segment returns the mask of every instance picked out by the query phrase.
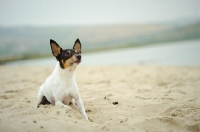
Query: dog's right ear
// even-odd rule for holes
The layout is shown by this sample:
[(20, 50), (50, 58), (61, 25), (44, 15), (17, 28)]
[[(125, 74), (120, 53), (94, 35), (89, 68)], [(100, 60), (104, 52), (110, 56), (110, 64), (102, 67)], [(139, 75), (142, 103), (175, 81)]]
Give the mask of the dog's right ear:
[(59, 57), (57, 56), (61, 53), (62, 49), (54, 40), (50, 39), (50, 43), (52, 51), (52, 53), (55, 57)]

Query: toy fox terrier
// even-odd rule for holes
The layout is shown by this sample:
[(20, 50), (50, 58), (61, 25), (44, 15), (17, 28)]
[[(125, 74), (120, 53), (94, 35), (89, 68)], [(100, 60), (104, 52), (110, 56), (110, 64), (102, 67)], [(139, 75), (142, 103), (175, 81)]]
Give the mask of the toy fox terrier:
[(74, 43), (73, 49), (67, 49), (63, 50), (55, 41), (51, 39), (50, 41), (50, 45), (52, 50), (52, 54), (55, 56), (58, 62), (53, 72), (45, 81), (41, 86), (38, 93), (37, 98), (37, 107), (36, 105), (37, 109), (41, 103), (42, 104), (45, 100), (54, 105), (63, 107), (70, 111), (71, 107), (69, 105), (71, 101), (74, 105), (76, 101), (76, 103), (80, 112), (85, 119), (89, 121), (84, 106), (82, 99), (81, 100), (79, 89), (76, 82), (74, 71), (76, 67), (81, 61), (81, 43), (78, 38)]

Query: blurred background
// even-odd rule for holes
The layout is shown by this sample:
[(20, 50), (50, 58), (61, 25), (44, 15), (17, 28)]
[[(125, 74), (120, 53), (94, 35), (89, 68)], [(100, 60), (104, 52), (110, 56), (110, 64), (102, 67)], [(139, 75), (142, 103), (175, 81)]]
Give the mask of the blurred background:
[(42, 65), (55, 65), (56, 60), (52, 56), (49, 40), (53, 39), (64, 49), (72, 47), (76, 39), (79, 38), (82, 44), (83, 60), (83, 65), (117, 65), (122, 64), (173, 65), (179, 65), (200, 66), (200, 13), (200, 0), (168, 0), (164, 1), (156, 0), (147, 1), (143, 0), (95, 0), (97, 1), (89, 0), (82, 1), (74, 0), (62, 0), (58, 1), (38, 0), (0, 0), (0, 64), (25, 65), (31, 65), (35, 64)]

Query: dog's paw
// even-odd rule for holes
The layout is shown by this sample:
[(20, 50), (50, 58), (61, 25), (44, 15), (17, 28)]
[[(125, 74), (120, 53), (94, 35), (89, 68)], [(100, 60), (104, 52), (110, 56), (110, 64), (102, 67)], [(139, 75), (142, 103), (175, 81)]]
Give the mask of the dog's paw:
[(73, 98), (71, 101), (72, 105), (75, 105), (75, 100)]
[(65, 107), (69, 112), (72, 108), (66, 105), (64, 105), (64, 109)]

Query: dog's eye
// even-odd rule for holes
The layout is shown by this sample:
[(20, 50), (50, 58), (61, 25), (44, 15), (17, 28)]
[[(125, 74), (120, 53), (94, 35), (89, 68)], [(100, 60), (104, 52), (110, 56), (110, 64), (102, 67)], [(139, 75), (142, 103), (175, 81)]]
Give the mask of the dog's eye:
[(70, 55), (70, 52), (65, 52), (65, 55)]

